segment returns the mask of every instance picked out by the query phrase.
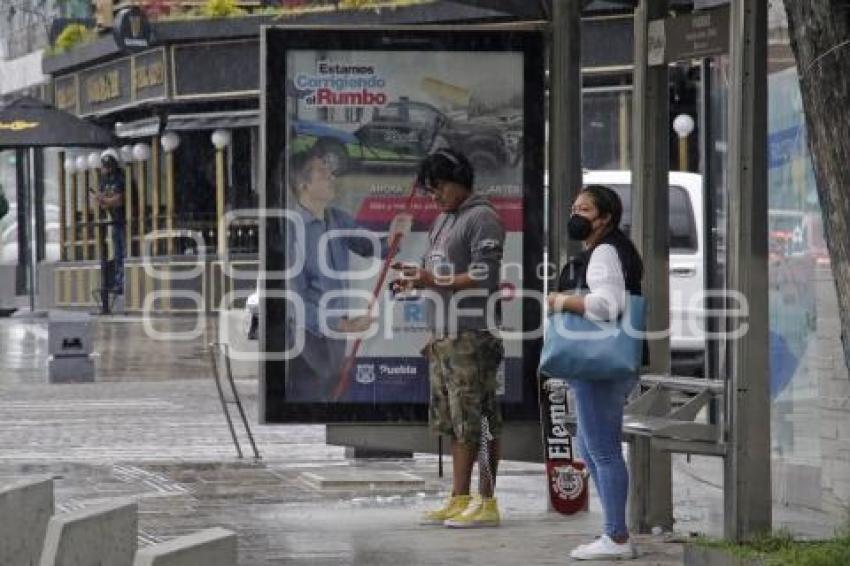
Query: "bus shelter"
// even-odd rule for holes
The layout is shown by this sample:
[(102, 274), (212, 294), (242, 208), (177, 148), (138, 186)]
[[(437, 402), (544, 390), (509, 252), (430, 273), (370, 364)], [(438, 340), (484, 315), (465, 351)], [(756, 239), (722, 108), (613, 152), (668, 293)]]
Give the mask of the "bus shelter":
[[(771, 529), (771, 511), (767, 280), (766, 41), (767, 7), (759, 1), (701, 2), (685, 11), (679, 2), (644, 0), (626, 3), (634, 7), (634, 52), (631, 123), (631, 234), (645, 262), (644, 290), (649, 304), (650, 364), (642, 378), (642, 394), (629, 406), (632, 527), (639, 531), (673, 527), (671, 453), (708, 454), (723, 459), (724, 527), (727, 538), (741, 540)], [(405, 51), (453, 52), (460, 65), (465, 58), (498, 67), (505, 77), (524, 77), (516, 87), (517, 100), (496, 106), (525, 108), (513, 143), (526, 144), (523, 160), (513, 161), (510, 155), (510, 116), (501, 121), (504, 155), (477, 156), (483, 167), (507, 162), (518, 168), (524, 225), (548, 208), (545, 236), (549, 258), (560, 267), (572, 251), (566, 236), (567, 209), (582, 183), (581, 125), (581, 2), (554, 0), (539, 12), (546, 20), (527, 25), (426, 29), (419, 27), (347, 31), (350, 43), (316, 51), (311, 40), (328, 30), (286, 27), (265, 29), (261, 66), (264, 78), (265, 198), (260, 209), (284, 209), (286, 166), (280, 166), (280, 148), (311, 138), (313, 143), (331, 136), (343, 150), (336, 154), (342, 167), (365, 159), (363, 130), (328, 132), (328, 120), (361, 121), (357, 108), (375, 105), (393, 109), (400, 115), (416, 110), (409, 95), (371, 86), (371, 100), (348, 104), (337, 117), (322, 109), (337, 104), (340, 93), (316, 91), (324, 75), (358, 74), (360, 79), (378, 80), (387, 61), (375, 54), (395, 42)], [(680, 59), (703, 59), (708, 67), (716, 54), (725, 52), (729, 62), (728, 110), (721, 117), (727, 136), (721, 183), (704, 181), (705, 295), (700, 305), (706, 312), (706, 355), (704, 372), (700, 378), (680, 378), (671, 371), (670, 337), (669, 128), (669, 65)], [(421, 423), (423, 407), (404, 397), (390, 398), (388, 419), (350, 405), (336, 407), (321, 398), (287, 408), (284, 362), (268, 359), (261, 364), (261, 396), (265, 421), (312, 420), (329, 421), (328, 442), (371, 448), (422, 451), (433, 450)], [(261, 344), (266, 352), (282, 351), (285, 284), (265, 281), (266, 304)], [(518, 403), (517, 422), (508, 430), (505, 457), (534, 457), (540, 426), (531, 407)], [(473, 107), (471, 94), (451, 81), (429, 76), (416, 78), (423, 92), (454, 107)], [(281, 232), (281, 221), (268, 219), (263, 244), (264, 272), (285, 267), (272, 251)], [(538, 131), (529, 102), (542, 103), (545, 91), (533, 82), (548, 70), (548, 110)], [(519, 383), (526, 381), (536, 348), (525, 344), (516, 355)], [(366, 364), (351, 373), (364, 388), (377, 381), (377, 366)], [(533, 203), (534, 185), (542, 189), (544, 167), (548, 172), (548, 188), (538, 210)], [(410, 136), (405, 155), (427, 150), (418, 134)], [(406, 190), (396, 182), (373, 187), (397, 196)], [(700, 129), (704, 146), (712, 141), (708, 121)], [(703, 147), (703, 172), (714, 171), (707, 150)], [(475, 49), (509, 56), (489, 61)], [(672, 405), (673, 394), (687, 393), (685, 405)], [(707, 422), (696, 422), (696, 415), (706, 407), (711, 415)], [(525, 323), (541, 314), (528, 309), (520, 317)], [(545, 69), (533, 61), (536, 54), (546, 59)], [(343, 58), (340, 52), (353, 49), (361, 54)], [(373, 202), (376, 219), (385, 203)], [(668, 17), (671, 4), (677, 5), (677, 18)], [(703, 93), (709, 93), (712, 86), (703, 80)], [(522, 385), (513, 391), (526, 400)], [(546, 143), (546, 156), (534, 153)], [(525, 259), (537, 259), (531, 246)], [(422, 34), (439, 34), (431, 43)], [(399, 155), (383, 155), (384, 162)]]

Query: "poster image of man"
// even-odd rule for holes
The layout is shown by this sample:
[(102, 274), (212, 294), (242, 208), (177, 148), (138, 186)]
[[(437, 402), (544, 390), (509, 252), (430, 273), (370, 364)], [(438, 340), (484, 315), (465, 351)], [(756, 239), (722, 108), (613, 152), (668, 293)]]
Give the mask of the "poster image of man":
[(374, 321), (366, 314), (354, 314), (351, 298), (345, 294), (350, 288), (351, 258), (353, 254), (366, 258), (373, 257), (379, 259), (385, 257), (389, 248), (388, 241), (397, 234), (403, 235), (410, 231), (411, 219), (410, 214), (398, 214), (389, 226), (389, 235), (376, 238), (370, 237), (367, 229), (360, 227), (351, 215), (332, 204), (336, 197), (336, 178), (325, 153), (319, 147), (290, 156), (287, 179), (289, 207), (304, 230), (288, 230), (286, 240), (287, 252), (291, 258), (301, 254), (304, 259), (303, 267), (289, 280), (289, 289), (301, 298), (304, 308), (304, 319), (290, 315), (286, 322), (287, 333), (291, 342), (297, 334), (303, 337), (303, 347), (298, 355), (289, 360), (286, 375), (286, 399), (298, 402), (326, 402), (332, 400), (351, 337), (368, 330)]

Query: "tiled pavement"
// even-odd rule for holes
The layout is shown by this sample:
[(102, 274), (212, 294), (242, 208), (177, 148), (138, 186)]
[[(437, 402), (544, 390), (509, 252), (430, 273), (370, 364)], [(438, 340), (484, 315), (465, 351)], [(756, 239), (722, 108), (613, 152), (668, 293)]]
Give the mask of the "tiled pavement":
[[(449, 484), (437, 476), (435, 456), (419, 455), (412, 459), (376, 460), (347, 460), (343, 448), (326, 445), (322, 426), (252, 426), (264, 458), (261, 463), (237, 460), (210, 375), (204, 346), (209, 335), (190, 342), (154, 342), (146, 337), (138, 320), (126, 317), (99, 321), (96, 326), (96, 349), (100, 352), (97, 381), (88, 384), (48, 385), (45, 376), (46, 320), (34, 318), (0, 319), (0, 483), (34, 474), (56, 476), (56, 498), (59, 511), (67, 511), (113, 496), (132, 496), (140, 499), (140, 546), (206, 527), (223, 526), (239, 534), (240, 565), (288, 564), (564, 564), (569, 548), (597, 533), (601, 519), (595, 500), (588, 515), (566, 519), (547, 514), (541, 465), (505, 462), (498, 489), (504, 520), (502, 528), (459, 532), (417, 526), (417, 515), (440, 500)], [(422, 485), (403, 487), (368, 486), (344, 489), (316, 489), (302, 479), (303, 471), (321, 472), (330, 468), (346, 470), (356, 479), (382, 471), (407, 471), (423, 479)], [(717, 488), (686, 479), (677, 483), (677, 510), (686, 528), (717, 523), (716, 504), (706, 503), (706, 493), (717, 493)], [(682, 546), (638, 536), (643, 555), (637, 564), (680, 564)], [(256, 423), (256, 379), (244, 378), (237, 381), (252, 422)], [(166, 318), (160, 323), (173, 326), (194, 325), (194, 321)]]

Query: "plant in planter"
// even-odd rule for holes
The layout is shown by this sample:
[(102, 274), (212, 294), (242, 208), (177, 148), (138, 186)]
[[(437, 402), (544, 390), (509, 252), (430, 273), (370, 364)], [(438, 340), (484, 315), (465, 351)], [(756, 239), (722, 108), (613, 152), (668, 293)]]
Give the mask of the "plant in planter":
[(77, 46), (85, 44), (95, 40), (97, 36), (96, 31), (92, 28), (88, 28), (81, 24), (68, 24), (58, 36), (51, 51), (53, 53), (63, 53), (72, 49)]
[(235, 0), (207, 0), (202, 9), (203, 15), (214, 18), (221, 18), (245, 15), (245, 11), (237, 6)]

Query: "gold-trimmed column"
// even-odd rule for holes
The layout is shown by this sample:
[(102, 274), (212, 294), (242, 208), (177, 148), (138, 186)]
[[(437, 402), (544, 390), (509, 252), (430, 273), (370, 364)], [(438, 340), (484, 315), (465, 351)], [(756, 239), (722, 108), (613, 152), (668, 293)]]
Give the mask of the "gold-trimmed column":
[(211, 138), (212, 142), (216, 149), (216, 207), (217, 241), (216, 251), (219, 259), (223, 259), (226, 250), (227, 242), (226, 226), (224, 226), (223, 219), (225, 211), (226, 171), (225, 167), (226, 159), (226, 149), (231, 141), (231, 135), (229, 130), (222, 129), (218, 129), (213, 132)]
[(145, 220), (147, 195), (147, 161), (150, 157), (151, 153), (151, 147), (144, 143), (138, 143), (133, 148), (133, 155), (136, 161), (136, 167), (138, 187), (138, 197), (137, 204), (138, 208), (137, 217), (138, 218), (137, 231), (139, 243), (139, 255), (144, 256), (144, 238), (146, 231), (146, 224)]
[(67, 208), (67, 198), (66, 173), (70, 164), (70, 158), (66, 158), (66, 151), (59, 151), (58, 156), (58, 160), (60, 167), (58, 178), (59, 222), (59, 240), (60, 260), (64, 261), (68, 259), (68, 254), (66, 248)]
[(132, 149), (128, 146), (124, 146), (121, 150), (122, 158), (125, 162), (124, 169), (124, 179), (125, 183), (124, 194), (125, 222), (125, 258), (133, 256), (132, 236), (133, 218), (133, 204), (132, 193), (133, 182)]
[(151, 160), (152, 190), (151, 207), (152, 211), (151, 220), (151, 230), (154, 238), (151, 255), (155, 256), (159, 255), (160, 245), (158, 236), (159, 224), (160, 190), (161, 186), (160, 163), (160, 149), (159, 136), (153, 136), (151, 144)]
[[(174, 227), (174, 171), (174, 151), (167, 151), (165, 155), (166, 163), (165, 162), (166, 172), (166, 228), (169, 233), (173, 233)], [(167, 255), (171, 256), (175, 254), (174, 238), (172, 234), (167, 240)]]
[[(102, 248), (102, 243), (100, 240), (100, 232), (101, 228), (99, 224), (102, 219), (101, 208), (95, 199), (92, 203), (93, 210), (94, 228), (93, 232), (94, 240), (94, 253), (95, 259), (100, 260), (106, 252)], [(99, 169), (100, 159), (98, 153), (92, 153), (89, 158), (91, 190), (95, 194), (99, 194)]]
[(84, 260), (89, 260), (88, 235), (89, 226), (88, 217), (89, 211), (87, 189), (88, 185), (87, 164), (87, 160), (85, 156), (81, 155), (76, 158), (77, 172), (79, 173), (78, 180), (78, 194), (81, 218), (79, 237), (79, 241), (81, 248), (80, 258)]
[(77, 218), (78, 202), (78, 190), (75, 158), (69, 158), (70, 165), (68, 169), (70, 184), (70, 192), (69, 209), (70, 217), (68, 226), (62, 228), (68, 230), (68, 260), (75, 260), (77, 255), (76, 251), (78, 232), (78, 222)]

